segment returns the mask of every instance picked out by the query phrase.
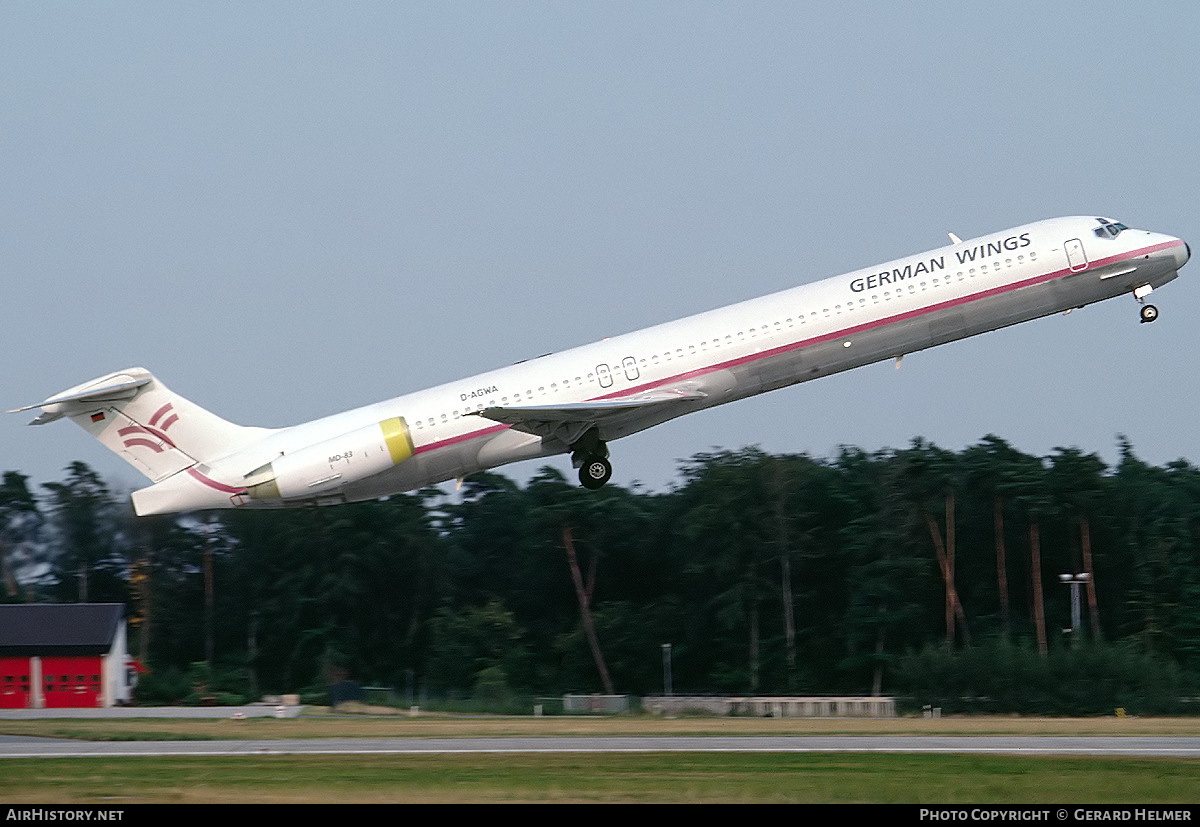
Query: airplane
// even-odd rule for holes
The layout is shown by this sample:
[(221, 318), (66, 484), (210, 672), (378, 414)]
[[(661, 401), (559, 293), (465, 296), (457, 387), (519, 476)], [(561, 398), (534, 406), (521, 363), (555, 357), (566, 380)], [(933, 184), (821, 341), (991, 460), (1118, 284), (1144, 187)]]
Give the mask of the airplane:
[(569, 452), (583, 487), (597, 490), (612, 477), (608, 443), (686, 414), (886, 359), (900, 360), (905, 354), (1126, 294), (1136, 298), (1143, 324), (1159, 317), (1145, 297), (1174, 278), (1190, 257), (1190, 247), (1178, 237), (1131, 228), (1108, 218), (1077, 216), (1044, 220), (964, 241), (949, 232), (951, 245), (590, 344), (286, 428), (243, 427), (227, 421), (175, 393), (144, 368), (130, 368), (105, 375), (9, 413), (41, 409), (31, 424), (44, 424), (67, 416), (153, 481), (131, 495), (138, 516), (209, 509), (325, 505), (382, 498), (518, 461)]

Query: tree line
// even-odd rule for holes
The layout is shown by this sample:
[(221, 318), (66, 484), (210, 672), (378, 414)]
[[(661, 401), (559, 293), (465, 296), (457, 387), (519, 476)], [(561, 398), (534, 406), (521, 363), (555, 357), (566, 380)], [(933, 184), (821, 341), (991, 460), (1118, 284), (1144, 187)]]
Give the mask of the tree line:
[[(187, 694), (191, 664), (208, 664), (206, 680), (238, 695), (318, 689), (342, 679), (393, 687), (420, 698), (489, 697), (607, 691), (639, 695), (663, 692), (666, 644), (675, 693), (766, 694), (891, 694), (954, 709), (1074, 711), (1185, 709), (1200, 676), (1200, 470), (1186, 461), (1149, 466), (1123, 441), (1114, 467), (1078, 448), (1058, 448), (1045, 458), (1024, 453), (996, 436), (951, 452), (917, 438), (906, 448), (868, 452), (845, 446), (832, 457), (766, 453), (754, 448), (698, 454), (681, 464), (678, 483), (666, 493), (616, 486), (587, 492), (547, 467), (523, 485), (495, 472), (469, 476), (457, 492), (429, 489), (368, 503), (313, 509), (217, 512), (139, 519), (86, 463), (70, 464), (63, 480), (32, 489), (24, 475), (7, 471), (0, 486), (0, 555), (7, 601), (125, 602), (131, 625), (131, 651), (150, 669), (144, 694)], [(1084, 575), (1074, 588), (1060, 581), (1063, 574)], [(1078, 624), (1073, 618), (1071, 588), (1078, 589)]]

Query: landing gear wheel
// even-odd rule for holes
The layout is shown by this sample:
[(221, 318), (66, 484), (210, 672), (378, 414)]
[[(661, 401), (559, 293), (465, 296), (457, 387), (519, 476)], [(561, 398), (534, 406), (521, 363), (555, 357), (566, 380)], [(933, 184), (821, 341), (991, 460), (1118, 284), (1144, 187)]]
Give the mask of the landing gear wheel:
[(1140, 314), (1141, 323), (1147, 323), (1155, 321), (1158, 317), (1159, 313), (1156, 307), (1150, 304), (1146, 304), (1141, 307)]
[(592, 456), (585, 459), (579, 470), (579, 478), (582, 486), (590, 490), (596, 490), (605, 485), (612, 476), (612, 467), (608, 460), (598, 456)]

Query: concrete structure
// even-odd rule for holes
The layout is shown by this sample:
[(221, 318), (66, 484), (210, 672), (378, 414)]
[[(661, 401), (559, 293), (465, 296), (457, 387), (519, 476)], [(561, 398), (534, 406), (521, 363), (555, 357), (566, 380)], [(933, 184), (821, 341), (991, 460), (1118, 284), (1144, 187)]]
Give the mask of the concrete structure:
[(833, 697), (758, 696), (748, 697), (680, 696), (651, 696), (642, 699), (643, 709), (654, 714), (706, 713), (716, 715), (731, 715), (769, 717), (896, 717), (895, 699), (890, 697), (851, 696)]
[(630, 707), (629, 695), (614, 695), (592, 694), (584, 695), (568, 694), (563, 696), (563, 711), (567, 714), (598, 713), (618, 714), (628, 712)]
[(22, 709), (106, 707), (129, 702), (132, 689), (123, 606), (119, 604), (0, 604), (0, 709)]

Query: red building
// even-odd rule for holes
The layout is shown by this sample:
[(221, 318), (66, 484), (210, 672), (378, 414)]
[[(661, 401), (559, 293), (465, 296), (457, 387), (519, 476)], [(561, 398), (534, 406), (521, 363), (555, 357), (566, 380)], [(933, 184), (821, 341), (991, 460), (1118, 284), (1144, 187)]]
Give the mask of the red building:
[(128, 702), (131, 696), (130, 661), (126, 649), (126, 628), (123, 605), (118, 604), (0, 604), (0, 708), (42, 708), (105, 707)]

